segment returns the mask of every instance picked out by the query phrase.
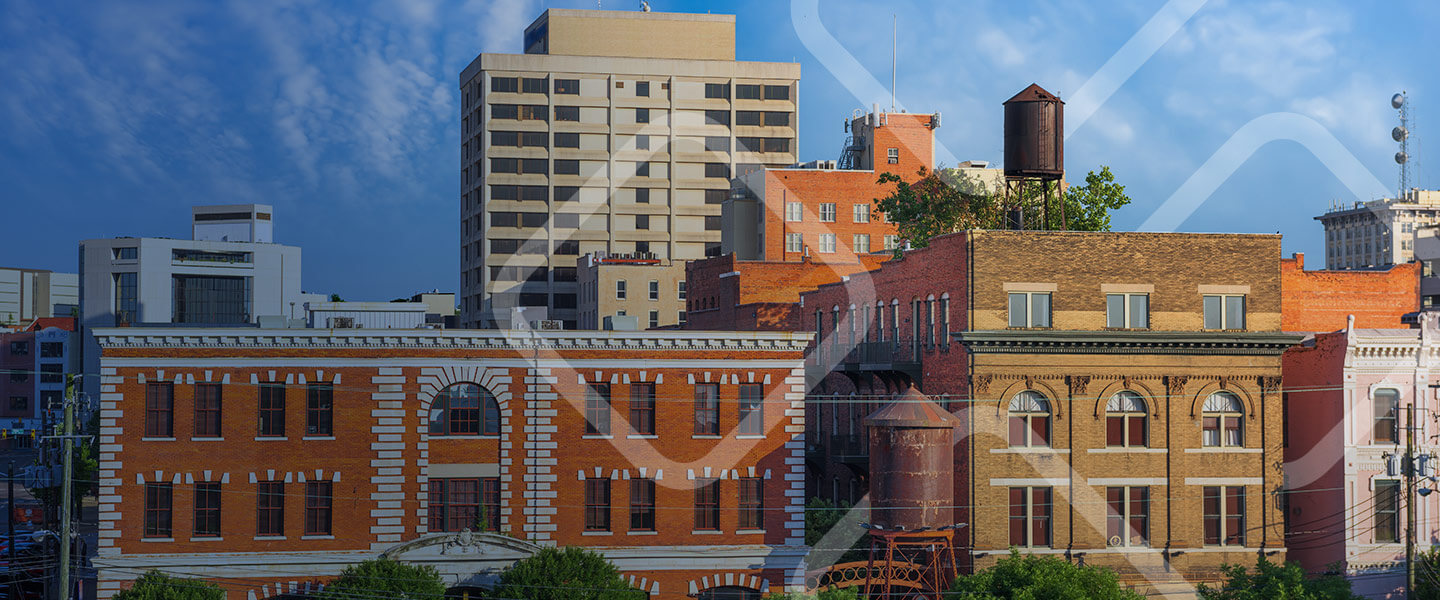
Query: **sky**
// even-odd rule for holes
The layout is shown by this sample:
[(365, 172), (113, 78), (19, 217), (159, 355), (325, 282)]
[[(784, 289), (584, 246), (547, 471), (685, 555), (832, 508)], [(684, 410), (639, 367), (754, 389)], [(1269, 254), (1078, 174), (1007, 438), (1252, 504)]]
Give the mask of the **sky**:
[[(595, 8), (596, 2), (479, 1), (307, 2), (272, 0), (0, 1), (0, 223), (4, 223), (0, 265), (75, 272), (79, 240), (123, 236), (188, 238), (190, 205), (258, 202), (275, 205), (275, 241), (302, 247), (304, 288), (356, 300), (386, 300), (428, 290), (459, 291), (459, 73), (479, 52), (519, 52), (522, 29), (546, 8)], [(1306, 252), (1312, 269), (1323, 265), (1322, 229), (1313, 218), (1334, 203), (1373, 199), (1398, 188), (1390, 95), (1405, 89), (1411, 98), (1411, 185), (1434, 190), (1440, 184), (1425, 157), (1429, 109), (1440, 82), (1429, 58), (1440, 54), (1433, 28), (1440, 20), (1440, 4), (1186, 0), (1110, 3), (767, 0), (716, 3), (652, 0), (654, 11), (735, 13), (738, 60), (800, 63), (800, 160), (836, 159), (844, 139), (841, 123), (857, 108), (890, 104), (892, 16), (897, 27), (896, 102), (910, 112), (943, 113), (938, 135), (947, 161), (1002, 160), (1002, 101), (1034, 82), (1067, 100), (1066, 168), (1072, 182), (1107, 164), (1134, 202), (1113, 215), (1114, 229), (1282, 233), (1285, 253)], [(600, 2), (605, 9), (637, 10), (639, 2)]]

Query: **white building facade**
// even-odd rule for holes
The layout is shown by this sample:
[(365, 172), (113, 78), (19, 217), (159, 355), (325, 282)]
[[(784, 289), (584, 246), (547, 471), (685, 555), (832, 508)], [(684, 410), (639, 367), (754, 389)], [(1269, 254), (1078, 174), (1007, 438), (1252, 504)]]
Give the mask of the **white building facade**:
[(1326, 233), (1326, 264), (1328, 269), (1349, 269), (1379, 267), (1408, 262), (1416, 258), (1414, 246), (1416, 229), (1424, 226), (1440, 224), (1440, 191), (1412, 189), (1398, 199), (1385, 199), (1353, 204), (1348, 207), (1337, 207), (1314, 219), (1321, 221)]

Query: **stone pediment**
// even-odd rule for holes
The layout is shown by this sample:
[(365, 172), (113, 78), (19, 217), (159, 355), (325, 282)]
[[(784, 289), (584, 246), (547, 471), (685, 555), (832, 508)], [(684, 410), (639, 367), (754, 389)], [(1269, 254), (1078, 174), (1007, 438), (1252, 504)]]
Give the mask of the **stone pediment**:
[(463, 557), (483, 558), (489, 560), (518, 560), (529, 556), (539, 551), (542, 547), (527, 541), (491, 533), (480, 533), (464, 530), (458, 533), (438, 533), (430, 534), (396, 545), (382, 552), (381, 557), (410, 562), (433, 560), (457, 560)]

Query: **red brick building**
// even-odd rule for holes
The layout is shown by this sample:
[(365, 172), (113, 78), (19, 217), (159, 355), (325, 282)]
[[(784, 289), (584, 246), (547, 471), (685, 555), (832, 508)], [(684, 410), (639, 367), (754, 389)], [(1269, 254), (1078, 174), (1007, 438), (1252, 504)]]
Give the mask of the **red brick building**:
[(236, 600), (311, 591), (351, 563), (381, 555), (436, 567), (455, 587), (482, 585), (515, 560), (547, 545), (586, 546), (606, 554), (634, 585), (661, 599), (758, 592), (803, 586), (803, 352), (807, 334), (683, 331), (579, 332), (167, 329), (96, 329), (102, 352), (99, 589), (105, 599), (149, 568), (216, 581)]
[(1363, 270), (1304, 270), (1304, 253), (1297, 253), (1288, 259), (1281, 259), (1282, 295), (1282, 329), (1286, 331), (1307, 332), (1327, 332), (1346, 329), (1348, 315), (1355, 315), (1355, 328), (1409, 328), (1401, 317), (1421, 310), (1420, 286), (1421, 265), (1417, 262), (1392, 265), (1385, 269)]
[(856, 256), (850, 261), (817, 262), (806, 259), (791, 262), (777, 261), (747, 261), (737, 259), (733, 253), (724, 256), (688, 262), (686, 266), (687, 306), (687, 328), (696, 330), (793, 331), (802, 329), (799, 308), (800, 294), (825, 284), (839, 281), (853, 274), (872, 270), (890, 258), (890, 254), (869, 254)]

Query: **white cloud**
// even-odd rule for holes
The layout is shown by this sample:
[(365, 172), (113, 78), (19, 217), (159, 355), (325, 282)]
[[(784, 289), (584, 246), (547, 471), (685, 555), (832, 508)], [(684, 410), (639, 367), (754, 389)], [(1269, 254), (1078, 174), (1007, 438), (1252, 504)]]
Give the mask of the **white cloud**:
[(1003, 30), (991, 28), (982, 32), (975, 38), (977, 47), (980, 52), (1002, 67), (1018, 67), (1025, 63), (1026, 56), (1009, 36)]

